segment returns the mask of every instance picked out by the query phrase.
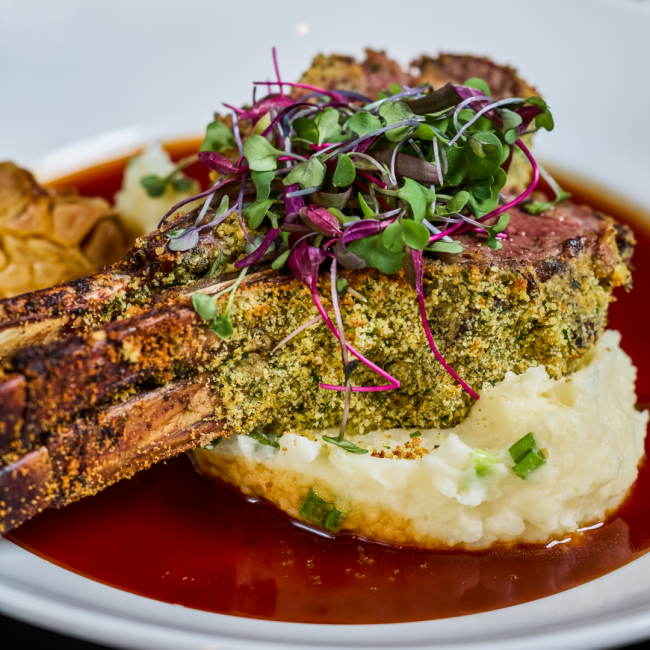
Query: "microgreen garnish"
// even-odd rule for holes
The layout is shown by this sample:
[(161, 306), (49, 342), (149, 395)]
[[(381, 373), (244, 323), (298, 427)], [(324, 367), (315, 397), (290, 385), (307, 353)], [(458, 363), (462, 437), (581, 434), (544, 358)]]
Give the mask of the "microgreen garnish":
[[(197, 293), (192, 296), (192, 303), (195, 310), (203, 320), (213, 321), (210, 326), (210, 330), (216, 333), (219, 338), (226, 339), (231, 337), (233, 333), (233, 328), (230, 318), (230, 313), (236, 291), (247, 272), (249, 268), (245, 267), (233, 285), (212, 296), (201, 293)], [(219, 297), (227, 293), (230, 294), (226, 308), (222, 314), (217, 314), (217, 308), (216, 303)]]
[[(212, 188), (173, 207), (161, 222), (190, 199), (207, 198), (194, 227), (167, 234), (170, 250), (187, 251), (202, 240), (218, 245), (212, 237), (223, 220), (236, 211), (246, 242), (246, 255), (233, 264), (243, 271), (235, 285), (216, 296), (193, 295), (194, 308), (222, 339), (233, 335), (229, 313), (238, 284), (249, 267), (269, 257), (274, 270), (286, 267), (309, 289), (320, 315), (285, 338), (280, 346), (305, 327), (321, 319), (340, 342), (343, 385), (319, 384), (323, 389), (345, 392), (340, 436), (322, 439), (352, 453), (367, 453), (344, 438), (351, 393), (398, 389), (399, 382), (347, 344), (339, 301), (350, 288), (336, 270), (373, 268), (389, 275), (402, 270), (416, 293), (426, 338), (435, 357), (473, 399), (479, 396), (446, 362), (437, 349), (428, 325), (423, 288), (424, 256), (462, 253), (461, 234), (479, 238), (488, 248), (499, 249), (507, 237), (508, 210), (525, 200), (535, 188), (541, 171), (520, 136), (541, 128), (553, 130), (553, 120), (547, 104), (539, 97), (492, 100), (487, 82), (474, 78), (461, 85), (450, 84), (436, 90), (427, 85), (411, 89), (393, 84), (374, 101), (355, 92), (327, 90), (281, 80), (274, 52), (277, 81), (254, 84), (269, 87), (269, 94), (245, 110), (232, 107), (232, 131), (220, 118), (208, 125), (199, 160), (222, 177)], [(527, 157), (533, 169), (533, 181), (523, 193), (508, 202), (500, 199), (514, 147)], [(214, 193), (229, 183), (239, 187), (238, 198), (231, 206), (226, 196), (209, 222), (203, 224)], [(363, 363), (386, 381), (384, 385), (353, 386), (357, 362)], [(333, 323), (318, 294), (318, 276), (329, 264)], [(536, 214), (568, 196), (541, 170), (556, 194), (555, 201), (528, 203), (525, 209)], [(311, 93), (297, 103), (284, 92), (286, 86), (307, 89)], [(229, 303), (222, 314), (217, 314), (216, 298), (230, 291)], [(161, 191), (159, 179), (145, 181), (153, 193)], [(222, 262), (221, 253), (208, 274), (213, 274)], [(252, 133), (242, 141), (241, 133)], [(233, 162), (237, 149), (241, 158)], [(267, 229), (253, 234), (247, 230)]]
[(368, 449), (363, 449), (359, 447), (350, 441), (344, 439), (342, 440), (325, 435), (321, 436), (324, 441), (337, 446), (346, 451), (356, 454), (364, 454), (368, 453)]
[(140, 179), (140, 183), (150, 198), (159, 198), (163, 196), (169, 187), (176, 192), (183, 192), (187, 191), (193, 187), (193, 181), (183, 174), (182, 170), (197, 161), (198, 157), (193, 155), (182, 159), (174, 165), (173, 170), (166, 176), (160, 176), (153, 174), (145, 176)]
[(335, 505), (319, 497), (312, 487), (300, 507), (299, 512), (303, 518), (315, 524), (333, 532), (337, 530), (340, 519), (343, 513), (336, 508)]
[(262, 430), (256, 427), (252, 432), (247, 435), (252, 438), (257, 442), (262, 445), (270, 447), (279, 450), (280, 446), (278, 442), (273, 438), (272, 438)]
[(513, 472), (522, 479), (526, 479), (530, 474), (545, 464), (546, 460), (539, 449), (534, 434), (530, 432), (516, 442), (509, 448), (509, 452), (514, 462)]

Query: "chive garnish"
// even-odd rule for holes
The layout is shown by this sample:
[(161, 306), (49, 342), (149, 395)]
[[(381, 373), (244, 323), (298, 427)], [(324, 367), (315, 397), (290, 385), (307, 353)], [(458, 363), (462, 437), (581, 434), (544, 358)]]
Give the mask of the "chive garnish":
[(299, 511), (300, 515), (305, 519), (334, 532), (338, 527), (342, 512), (337, 509), (333, 504), (319, 497), (312, 486), (307, 496), (301, 505)]
[(533, 433), (531, 431), (523, 437), (509, 448), (509, 452), (514, 462), (513, 470), (520, 478), (525, 479), (533, 472), (545, 464), (546, 460), (539, 449)]

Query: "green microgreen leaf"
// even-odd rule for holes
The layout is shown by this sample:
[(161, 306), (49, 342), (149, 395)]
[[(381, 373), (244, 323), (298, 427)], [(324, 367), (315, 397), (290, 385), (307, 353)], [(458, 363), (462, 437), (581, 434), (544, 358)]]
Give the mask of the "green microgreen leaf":
[(383, 127), (382, 121), (376, 116), (366, 111), (359, 111), (352, 116), (349, 122), (349, 129), (360, 137), (362, 137)]
[(413, 179), (405, 178), (405, 185), (398, 190), (398, 196), (410, 205), (415, 220), (419, 223), (423, 220), (426, 212), (429, 197), (429, 193), (426, 188)]
[(416, 431), (410, 434), (409, 434), (411, 439), (421, 437), (421, 433), (420, 431)]
[(210, 330), (214, 332), (222, 339), (227, 339), (231, 337), (233, 333), (233, 327), (228, 314), (223, 314), (215, 317), (211, 326), (210, 325)]
[(348, 187), (353, 183), (356, 176), (356, 171), (354, 163), (349, 156), (344, 154), (338, 157), (338, 161), (332, 182), (335, 187)]
[(332, 207), (327, 208), (329, 212), (335, 216), (341, 225), (352, 222), (358, 221), (361, 219), (356, 216), (348, 216), (344, 215), (340, 209)]
[(255, 185), (257, 191), (256, 202), (262, 202), (269, 198), (270, 192), (270, 185), (275, 176), (273, 171), (252, 171), (251, 176), (252, 180)]
[(184, 192), (190, 190), (193, 186), (192, 180), (183, 175), (177, 175), (172, 178), (171, 181), (172, 188), (177, 192)]
[(312, 487), (307, 496), (300, 506), (299, 513), (304, 519), (323, 527), (331, 531), (335, 531), (338, 527), (340, 518), (343, 513), (337, 509), (334, 505), (318, 496)]
[(158, 198), (164, 195), (166, 188), (166, 179), (156, 175), (148, 175), (140, 178), (140, 183), (150, 198)]
[(389, 87), (389, 88), (391, 95), (395, 95), (401, 93), (402, 89), (397, 83), (393, 82), (392, 81)]
[(435, 252), (451, 254), (457, 254), (463, 252), (463, 245), (456, 241), (449, 242), (438, 240), (424, 249), (431, 252)]
[(318, 113), (314, 118), (314, 123), (318, 129), (318, 144), (321, 145), (332, 137), (340, 134), (342, 130), (339, 121), (339, 111), (332, 107), (326, 107), (323, 111)]
[(319, 136), (319, 131), (317, 126), (313, 120), (305, 117), (301, 117), (296, 119), (291, 123), (298, 136), (315, 144), (318, 142)]
[(218, 268), (223, 265), (228, 264), (231, 260), (231, 256), (224, 254), (220, 249), (217, 258), (213, 263), (209, 270), (204, 277), (207, 278), (212, 277)]
[(566, 200), (571, 197), (571, 194), (562, 190), (555, 200), (548, 202), (538, 202), (536, 201), (525, 204), (521, 206), (524, 211), (532, 215), (538, 215)]
[(179, 236), (171, 238), (168, 243), (169, 249), (173, 251), (185, 251), (190, 250), (196, 246), (200, 238), (199, 231), (195, 229), (190, 229), (185, 231)]
[(255, 229), (260, 226), (270, 207), (274, 204), (274, 200), (270, 199), (267, 199), (261, 202), (256, 202), (243, 209), (242, 216), (246, 218), (251, 229)]
[[(467, 154), (467, 172), (470, 180), (474, 181), (489, 178), (494, 175), (501, 165), (501, 158), (503, 151), (503, 146), (500, 139), (493, 133), (485, 131), (478, 131), (472, 135), (469, 142), (471, 150), (475, 155)], [(476, 152), (481, 151), (481, 156)]]
[(399, 221), (395, 221), (384, 229), (382, 236), (382, 242), (386, 249), (393, 253), (399, 253), (403, 251), (404, 245), (404, 240), (402, 232), (402, 227)]
[(469, 205), (474, 213), (482, 213), (486, 214), (496, 208), (498, 203), (499, 193), (507, 181), (507, 176), (505, 172), (502, 168), (497, 168), (495, 175), (491, 178), (483, 179), (467, 185), (467, 189), (470, 194)]
[(222, 198), (220, 203), (214, 215), (213, 220), (217, 219), (224, 215), (227, 211), (229, 207), (229, 199), (228, 195), (224, 195)]
[(277, 441), (272, 439), (260, 429), (256, 428), (247, 435), (252, 438), (257, 442), (262, 445), (266, 446), (271, 447), (278, 450), (280, 449), (280, 445)]
[(236, 146), (234, 135), (227, 125), (219, 121), (215, 120), (209, 124), (206, 129), (206, 135), (199, 151), (212, 151), (221, 153), (225, 150)]
[(347, 278), (339, 278), (336, 282), (336, 288), (339, 298), (343, 298), (348, 291), (349, 285)]
[(272, 171), (277, 169), (277, 159), (285, 153), (276, 149), (268, 142), (268, 140), (260, 135), (250, 135), (243, 144), (243, 152), (248, 162), (250, 168), (254, 171)]
[(486, 82), (480, 78), (475, 77), (468, 79), (464, 82), (463, 86), (474, 88), (479, 90), (489, 97), (491, 96), (490, 88)]
[(304, 189), (321, 185), (324, 179), (326, 170), (325, 166), (317, 157), (313, 157), (306, 161), (301, 163), (292, 169), (292, 170), (285, 178), (283, 182), (285, 186), (289, 186), (293, 184), (297, 183)]
[[(400, 101), (387, 101), (380, 105), (378, 112), (381, 118), (385, 121), (387, 126), (409, 120), (417, 119), (421, 120), (423, 119), (415, 115), (408, 105)], [(412, 126), (400, 126), (385, 133), (386, 140), (397, 142), (403, 139), (416, 128)]]
[(456, 213), (461, 211), (465, 206), (469, 200), (470, 196), (468, 192), (463, 190), (457, 193), (447, 204), (447, 208), (450, 213)]
[(402, 222), (402, 233), (405, 244), (412, 249), (421, 250), (428, 244), (430, 234), (426, 227), (422, 224), (405, 218)]
[(509, 144), (514, 144), (519, 137), (518, 128), (523, 121), (521, 116), (517, 113), (503, 107), (500, 112), (503, 122), (502, 130), (504, 134), (504, 141)]
[(369, 218), (374, 217), (375, 213), (367, 204), (360, 191), (358, 194), (358, 198), (362, 212), (365, 218)]
[(491, 248), (498, 250), (502, 248), (502, 242), (496, 238), (496, 234), (504, 231), (509, 222), (509, 213), (504, 213), (499, 218), (498, 223), (491, 227), (485, 225), (485, 229), (488, 234), (488, 238), (486, 245)]
[(364, 454), (368, 453), (368, 449), (363, 449), (359, 447), (350, 441), (346, 440), (339, 440), (335, 438), (324, 435), (322, 439), (327, 442), (335, 445), (351, 453), (358, 454)]
[[(450, 147), (442, 143), (448, 162), (448, 169), (444, 176), (445, 184), (452, 186), (457, 186), (464, 182), (467, 175), (468, 164), (467, 160), (468, 156), (466, 148), (462, 148), (456, 145)], [(433, 161), (433, 151), (428, 159)]]
[(216, 297), (200, 293), (197, 293), (192, 296), (192, 302), (194, 310), (205, 320), (209, 321), (214, 319), (216, 315)]
[(273, 269), (278, 270), (284, 266), (287, 263), (291, 253), (291, 249), (288, 249), (281, 254), (273, 261), (271, 265)]
[(543, 113), (535, 117), (536, 129), (544, 128), (548, 131), (552, 131), (554, 127), (554, 120), (547, 104), (544, 100), (538, 97), (532, 97), (526, 100), (527, 103), (543, 109)]
[(185, 232), (186, 232), (186, 228), (181, 228), (168, 233), (167, 232), (167, 237), (171, 239), (177, 238)]
[(375, 268), (386, 274), (392, 274), (396, 273), (401, 269), (404, 255), (401, 253), (394, 253), (388, 250), (383, 244), (381, 240), (382, 234), (376, 234), (354, 241), (347, 246), (348, 250), (364, 260), (366, 263), (366, 267)]

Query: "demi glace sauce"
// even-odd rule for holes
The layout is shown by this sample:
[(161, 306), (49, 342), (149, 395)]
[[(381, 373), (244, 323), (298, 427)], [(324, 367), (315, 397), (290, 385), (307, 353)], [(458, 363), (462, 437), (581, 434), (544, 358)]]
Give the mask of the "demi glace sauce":
[[(569, 589), (621, 567), (650, 550), (650, 470), (645, 463), (629, 498), (618, 512), (607, 521), (544, 546), (510, 546), (475, 552), (406, 550), (381, 546), (349, 537), (327, 539), (301, 529), (264, 504), (251, 503), (229, 489), (197, 474), (187, 456), (181, 456), (63, 509), (44, 512), (9, 536), (15, 543), (49, 561), (94, 580), (154, 599), (218, 613), (303, 623), (385, 623), (427, 620), (482, 612), (523, 603)], [(650, 405), (650, 353), (645, 342), (650, 321), (650, 236), (620, 210), (612, 214), (635, 228), (638, 244), (634, 259), (634, 290), (630, 294), (617, 290), (618, 301), (610, 309), (610, 326), (623, 332), (622, 345), (638, 367), (637, 393), (640, 406)], [(120, 185), (124, 159), (57, 181), (57, 186), (76, 186), (83, 195), (102, 195), (110, 200)], [(196, 142), (169, 146), (175, 159), (196, 150)], [(598, 201), (574, 190), (574, 200), (600, 207)], [(195, 165), (192, 169), (202, 182), (208, 180)]]

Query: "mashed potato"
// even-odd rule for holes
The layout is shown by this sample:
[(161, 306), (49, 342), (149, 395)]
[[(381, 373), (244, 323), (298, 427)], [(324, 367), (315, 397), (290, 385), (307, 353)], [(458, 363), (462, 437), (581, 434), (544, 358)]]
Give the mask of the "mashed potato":
[[(139, 236), (156, 229), (163, 215), (177, 203), (192, 196), (200, 191), (198, 182), (192, 180), (192, 187), (186, 191), (177, 192), (169, 184), (163, 196), (155, 198), (149, 197), (140, 182), (142, 178), (152, 174), (165, 177), (175, 170), (174, 164), (159, 142), (150, 145), (142, 154), (130, 159), (125, 171), (121, 189), (115, 196), (115, 208), (134, 235)], [(196, 204), (187, 204), (182, 210), (189, 211), (194, 208)]]
[[(412, 431), (395, 430), (352, 436), (351, 440), (371, 453), (356, 455), (321, 441), (321, 431), (307, 437), (290, 434), (279, 437), (275, 446), (260, 436), (235, 436), (210, 450), (195, 450), (200, 470), (238, 486), (245, 495), (263, 497), (290, 515), (305, 522), (298, 512), (311, 492), (341, 513), (335, 527), (384, 542), (425, 547), (485, 547), (498, 542), (542, 542), (600, 520), (622, 502), (637, 476), (637, 467), (642, 456), (648, 413), (634, 410), (636, 369), (620, 347), (620, 333), (608, 330), (594, 349), (584, 357), (581, 367), (569, 377), (551, 380), (543, 367), (530, 368), (521, 376), (510, 373), (496, 386), (485, 385), (467, 419), (453, 429)], [(531, 431), (547, 461), (523, 480), (515, 473), (509, 447)]]

